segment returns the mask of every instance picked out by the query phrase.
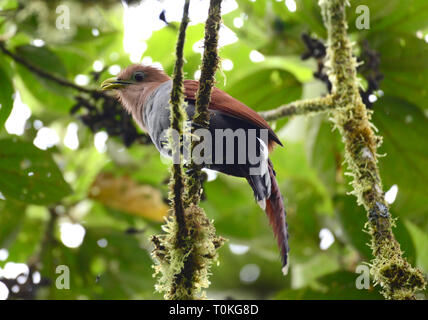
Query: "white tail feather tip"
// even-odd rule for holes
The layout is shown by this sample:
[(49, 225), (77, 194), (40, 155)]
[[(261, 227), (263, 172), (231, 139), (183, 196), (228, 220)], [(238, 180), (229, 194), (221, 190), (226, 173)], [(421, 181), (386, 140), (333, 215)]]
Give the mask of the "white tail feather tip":
[(282, 268), (282, 272), (285, 277), (288, 273), (289, 265), (288, 264)]
[(258, 203), (258, 204), (262, 210), (265, 210), (266, 208), (266, 200), (265, 198), (256, 202)]

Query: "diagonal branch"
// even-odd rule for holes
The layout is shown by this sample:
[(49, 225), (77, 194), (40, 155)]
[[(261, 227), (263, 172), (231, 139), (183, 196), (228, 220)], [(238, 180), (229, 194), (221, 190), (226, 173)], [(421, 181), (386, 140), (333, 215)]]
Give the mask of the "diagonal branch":
[(371, 247), (374, 257), (372, 264), (371, 272), (376, 282), (380, 284), (383, 290), (382, 292), (387, 299), (415, 299), (415, 292), (425, 286), (425, 281), (420, 270), (413, 268), (405, 259), (399, 245), (394, 236), (392, 230), (393, 222), (382, 189), (382, 183), (377, 164), (377, 148), (381, 142), (381, 137), (376, 136), (372, 130), (373, 126), (370, 121), (371, 115), (364, 104), (359, 93), (357, 74), (356, 70), (357, 64), (356, 60), (352, 53), (352, 47), (347, 34), (347, 23), (345, 15), (345, 6), (349, 2), (346, 0), (319, 0), (325, 25), (328, 31), (327, 58), (327, 65), (329, 69), (329, 78), (332, 84), (332, 97), (336, 108), (332, 113), (332, 121), (341, 134), (345, 147), (345, 158), (352, 175), (353, 194), (357, 197), (358, 204), (362, 204), (367, 211), (369, 232), (371, 236)]
[(5, 46), (4, 42), (0, 41), (0, 50), (5, 54), (12, 58), (16, 62), (24, 66), (31, 71), (39, 76), (44, 78), (55, 82), (63, 86), (68, 87), (74, 89), (78, 91), (92, 94), (97, 93), (100, 97), (106, 95), (102, 92), (94, 89), (89, 89), (75, 84), (71, 82), (64, 78), (55, 75), (50, 73), (35, 65), (29, 62), (25, 59), (7, 49)]
[(272, 110), (264, 111), (259, 113), (265, 120), (270, 121), (276, 120), (280, 118), (289, 116), (298, 115), (302, 115), (319, 113), (329, 111), (335, 108), (331, 95), (327, 95), (329, 96), (317, 98), (297, 101), (284, 105)]

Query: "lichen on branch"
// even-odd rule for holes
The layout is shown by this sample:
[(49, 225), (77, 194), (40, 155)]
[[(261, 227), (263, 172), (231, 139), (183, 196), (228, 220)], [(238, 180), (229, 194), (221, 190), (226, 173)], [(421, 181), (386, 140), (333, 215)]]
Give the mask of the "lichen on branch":
[[(159, 275), (156, 291), (164, 293), (165, 299), (184, 300), (204, 298), (205, 294), (201, 290), (208, 287), (210, 283), (208, 279), (212, 263), (218, 259), (217, 249), (225, 242), (223, 238), (216, 236), (213, 224), (206, 216), (204, 211), (198, 205), (200, 196), (192, 197), (194, 201), (187, 201), (196, 180), (200, 184), (199, 179), (185, 178), (183, 170), (181, 153), (182, 145), (180, 139), (175, 139), (171, 136), (169, 140), (174, 163), (171, 167), (170, 192), (169, 197), (173, 213), (167, 218), (166, 224), (163, 226), (164, 234), (151, 237), (154, 248), (152, 255), (157, 261), (155, 267), (155, 275)], [(185, 125), (187, 117), (184, 107), (183, 82), (183, 52), (190, 0), (186, 0), (176, 48), (176, 59), (170, 103), (171, 113), (171, 129), (178, 133), (180, 137), (189, 133)], [(198, 124), (205, 125), (209, 121), (208, 104), (213, 80), (209, 81), (211, 73), (213, 79), (217, 64), (212, 65), (205, 62), (202, 67), (202, 74), (209, 84), (201, 85), (203, 91), (197, 95), (196, 112)], [(211, 1), (208, 21), (222, 18), (216, 16), (217, 11), (212, 8), (213, 4), (218, 6), (218, 14), (220, 14), (220, 1)], [(209, 37), (218, 38), (218, 27)]]
[[(154, 245), (153, 256), (159, 263), (155, 267), (155, 274), (161, 274), (155, 289), (159, 292), (165, 292), (164, 299), (173, 300), (191, 300), (199, 298), (205, 298), (205, 293), (200, 291), (204, 288), (208, 288), (210, 284), (209, 279), (211, 264), (218, 261), (218, 255), (217, 250), (224, 244), (224, 238), (216, 236), (215, 229), (201, 208), (195, 205), (190, 205), (185, 211), (185, 216), (187, 224), (188, 235), (180, 245), (176, 245), (176, 236), (179, 231), (175, 216), (170, 216), (163, 227), (165, 234), (151, 237)], [(201, 292), (200, 296), (196, 295)]]
[[(170, 102), (170, 115), (171, 129), (178, 133), (178, 137), (182, 137), (184, 132), (184, 124), (187, 118), (187, 115), (184, 109), (183, 67), (184, 63), (183, 51), (186, 31), (189, 20), (188, 16), (190, 0), (186, 0), (183, 10), (183, 15), (176, 47), (176, 60), (174, 69), (173, 80)], [(174, 161), (171, 167), (170, 192), (169, 198), (171, 202), (172, 210), (178, 224), (177, 239), (178, 244), (182, 243), (187, 234), (186, 225), (184, 215), (184, 203), (182, 197), (185, 185), (183, 174), (181, 148), (181, 141), (170, 136), (169, 139), (170, 147)]]
[(323, 18), (328, 33), (327, 54), (327, 66), (329, 79), (332, 84), (332, 97), (335, 108), (331, 113), (334, 126), (340, 131), (345, 147), (345, 158), (352, 177), (353, 194), (357, 197), (357, 203), (363, 205), (367, 212), (368, 220), (367, 226), (371, 239), (371, 247), (374, 258), (371, 263), (371, 272), (375, 281), (381, 285), (383, 295), (388, 299), (415, 299), (415, 292), (426, 285), (422, 273), (417, 269), (412, 267), (403, 256), (401, 249), (392, 232), (393, 222), (382, 189), (382, 183), (377, 164), (378, 160), (377, 149), (381, 142), (381, 137), (375, 135), (371, 121), (371, 111), (366, 108), (359, 93), (356, 68), (357, 64), (356, 59), (352, 54), (352, 47), (347, 34), (347, 24), (345, 14), (345, 6), (349, 2), (345, 0), (319, 0)]
[(326, 95), (328, 96), (324, 97), (296, 101), (279, 107), (275, 109), (260, 112), (260, 114), (265, 120), (270, 121), (276, 120), (284, 117), (298, 115), (305, 115), (326, 112), (336, 107), (333, 103), (331, 95)]
[[(218, 67), (219, 58), (218, 55), (218, 36), (221, 23), (221, 4), (222, 0), (210, 0), (208, 16), (205, 26), (204, 49), (199, 86), (196, 95), (195, 114), (192, 122), (195, 127), (204, 128), (208, 128), (210, 116), (208, 108), (210, 101), (212, 88), (215, 82), (215, 73)], [(187, 202), (194, 204), (199, 203), (201, 192), (201, 173), (200, 175), (201, 166), (192, 162), (190, 165), (190, 173), (188, 176), (188, 185)], [(198, 142), (193, 140), (191, 148), (192, 151)]]

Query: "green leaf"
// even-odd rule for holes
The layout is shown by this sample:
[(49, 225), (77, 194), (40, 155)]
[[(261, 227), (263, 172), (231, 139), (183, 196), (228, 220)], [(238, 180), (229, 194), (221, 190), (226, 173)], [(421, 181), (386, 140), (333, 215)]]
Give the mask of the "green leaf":
[[(250, 55), (253, 50), (250, 46), (240, 41), (223, 47), (220, 51), (220, 56), (224, 59), (230, 59), (233, 63), (233, 70), (223, 72), (226, 74), (225, 81), (221, 81), (222, 79), (217, 83), (217, 86), (222, 87), (224, 82), (226, 82), (226, 86), (233, 84), (238, 80), (255, 72), (270, 68), (287, 71), (291, 73), (300, 82), (306, 82), (314, 78), (312, 74), (316, 64), (312, 61), (302, 61), (298, 55), (276, 56), (265, 56), (265, 61), (256, 63), (250, 60)], [(221, 76), (220, 72), (217, 76)]]
[(35, 63), (40, 68), (58, 76), (63, 76), (64, 78), (67, 74), (67, 71), (63, 65), (60, 59), (49, 49), (45, 47), (37, 47), (30, 45), (23, 45), (16, 48), (16, 53), (31, 62)]
[[(238, 244), (232, 239), (219, 250), (220, 260), (220, 266), (213, 265), (210, 278), (211, 284), (207, 292), (208, 299), (225, 299), (229, 297), (245, 299), (268, 299), (271, 295), (289, 285), (291, 280), (291, 276), (284, 277), (281, 264), (276, 246), (271, 236), (255, 237), (249, 244), (249, 250), (244, 254), (236, 254), (231, 251), (229, 244)], [(259, 267), (260, 274), (256, 281), (250, 283), (241, 281), (239, 274), (250, 263)], [(275, 246), (269, 245), (274, 244)]]
[(234, 237), (240, 239), (249, 239), (261, 234), (262, 230), (268, 232), (269, 227), (264, 213), (256, 204), (250, 187), (246, 181), (220, 175), (215, 181), (205, 183), (205, 189), (207, 200), (201, 203), (206, 211), (208, 216), (215, 221), (215, 225), (218, 232), (226, 237)]
[(286, 103), (299, 99), (302, 93), (302, 89), (301, 85), (293, 75), (287, 71), (274, 68), (266, 68), (251, 73), (234, 82), (228, 86), (228, 93), (252, 108), (258, 111), (263, 110), (272, 109)]
[(345, 271), (338, 271), (319, 278), (318, 281), (322, 287), (318, 289), (316, 289), (309, 287), (297, 290), (291, 290), (289, 289), (281, 291), (278, 295), (275, 296), (276, 299), (309, 300), (355, 300), (378, 299), (382, 299), (382, 296), (372, 287), (367, 290), (362, 289), (360, 290), (356, 288), (355, 281), (359, 274)]
[[(147, 42), (148, 48), (143, 55), (146, 57), (151, 57), (154, 62), (160, 62), (168, 73), (172, 73), (175, 60), (175, 48), (178, 35), (178, 29), (177, 25), (173, 24), (169, 26), (154, 32), (151, 37)], [(184, 72), (187, 73), (187, 78), (192, 79), (194, 72), (198, 69), (201, 62), (201, 55), (193, 51), (193, 45), (204, 37), (204, 24), (196, 24), (198, 25), (189, 26), (186, 32), (186, 40), (184, 48), (184, 54), (186, 59), (186, 63), (184, 66)]]
[(15, 138), (0, 140), (0, 174), (2, 178), (0, 181), (0, 190), (6, 199), (9, 197), (28, 203), (41, 204), (50, 204), (60, 200), (64, 197), (71, 193), (71, 189), (64, 180), (61, 173), (56, 164), (53, 160), (50, 152), (37, 149), (32, 143), (20, 141)]
[[(19, 263), (28, 263), (30, 258), (36, 253), (42, 241), (44, 234), (45, 225), (45, 221), (39, 218), (31, 218), (24, 214), (21, 219), (20, 223), (16, 227), (16, 234), (13, 238), (11, 242), (8, 246), (9, 255), (7, 261), (11, 261)], [(21, 213), (18, 211), (14, 211), (13, 214), (18, 215), (25, 213), (25, 209), (22, 209)]]
[[(75, 299), (82, 296), (88, 299), (124, 299), (149, 297), (153, 296), (155, 280), (152, 276), (153, 272), (152, 266), (153, 262), (148, 251), (142, 247), (140, 241), (136, 236), (105, 228), (86, 228), (85, 238), (81, 246), (77, 248), (69, 248), (59, 243), (52, 250), (46, 251), (42, 258), (43, 264), (42, 275), (51, 279), (48, 296), (43, 297), (50, 299)], [(59, 276), (55, 272), (57, 265), (66, 265), (70, 271), (70, 290), (61, 290), (56, 288), (54, 280)], [(102, 247), (97, 242), (102, 239), (107, 245)]]
[[(238, 0), (239, 9), (224, 16), (225, 24), (234, 31), (242, 42), (265, 54), (274, 55), (301, 54), (304, 49), (304, 45), (300, 38), (302, 33), (310, 30), (321, 36), (325, 36), (326, 32), (322, 22), (319, 8), (316, 2), (309, 0), (303, 0), (296, 2), (298, 9), (294, 12), (290, 12), (287, 8), (284, 2), (280, 2), (272, 0), (260, 1)], [(244, 25), (240, 28), (235, 27), (233, 22), (236, 17), (243, 18)]]
[(61, 61), (66, 68), (68, 73), (70, 77), (73, 77), (84, 72), (88, 67), (91, 67), (94, 61), (93, 57), (89, 56), (86, 52), (78, 48), (66, 47), (62, 47), (60, 48), (52, 48), (52, 50)]
[[(25, 86), (29, 91), (38, 101), (44, 108), (48, 107), (57, 111), (67, 112), (71, 107), (73, 103), (71, 90), (55, 82), (35, 74), (22, 65), (17, 65), (17, 70), (20, 77)], [(30, 63), (51, 74), (65, 78), (67, 77), (67, 71), (59, 58), (51, 51), (44, 47), (36, 47), (29, 45), (24, 45), (16, 48), (16, 53)]]
[(426, 13), (428, 9), (428, 3), (424, 0), (410, 0), (406, 1), (396, 0), (389, 0), (387, 7), (384, 1), (380, 0), (372, 0), (368, 2), (364, 0), (354, 0), (348, 10), (349, 22), (350, 30), (361, 32), (361, 30), (356, 29), (355, 19), (363, 13), (357, 13), (356, 8), (361, 5), (369, 6), (370, 14), (370, 29), (363, 32), (377, 33), (385, 35), (394, 32), (408, 32), (413, 34), (418, 30), (422, 30), (428, 26), (428, 21)]
[(12, 96), (14, 92), (13, 84), (11, 77), (11, 72), (10, 68), (5, 60), (0, 55), (0, 89), (1, 87), (0, 94), (0, 129), (1, 129), (9, 116), (12, 110), (13, 104), (13, 100)]
[(407, 228), (410, 233), (415, 245), (417, 257), (416, 261), (417, 265), (423, 268), (425, 272), (428, 272), (428, 254), (427, 256), (428, 248), (428, 238), (427, 233), (422, 230), (416, 225), (410, 221), (406, 221), (405, 224)]
[(369, 248), (370, 239), (369, 235), (364, 231), (364, 226), (367, 220), (365, 211), (363, 207), (357, 205), (355, 197), (341, 195), (343, 196), (337, 196), (335, 200), (336, 214), (341, 224), (346, 243), (347, 242), (357, 249), (360, 254), (367, 260), (372, 257), (370, 246)]
[(293, 288), (299, 288), (312, 285), (319, 286), (318, 282), (318, 278), (338, 270), (340, 266), (338, 260), (335, 258), (337, 253), (329, 251), (324, 251), (322, 252), (314, 253), (303, 262), (295, 261), (291, 268), (292, 284)]
[[(93, 266), (94, 262), (92, 262), (92, 273), (95, 275), (100, 274), (99, 286), (103, 288), (105, 298), (117, 299), (144, 296), (153, 296), (153, 291), (155, 279), (153, 277), (153, 261), (150, 256), (148, 248), (148, 243), (143, 243), (148, 240), (141, 241), (135, 236), (119, 232), (114, 232), (100, 228), (88, 230), (84, 245), (81, 250), (78, 261), (83, 264), (86, 259), (91, 256), (98, 257), (110, 264), (107, 268), (98, 270)], [(100, 247), (96, 242), (101, 239), (106, 239), (108, 244), (105, 248)], [(116, 260), (117, 268), (112, 267)]]
[(67, 199), (70, 201), (79, 201), (86, 198), (90, 191), (90, 187), (100, 170), (102, 170), (105, 164), (108, 160), (106, 159), (105, 154), (100, 154), (94, 147), (86, 148), (81, 147), (78, 152), (65, 150), (62, 154), (68, 157), (64, 171), (65, 172), (72, 172), (76, 174), (76, 179), (70, 183), (74, 193)]
[(320, 178), (332, 196), (336, 193), (337, 185), (342, 182), (343, 143), (341, 141), (340, 135), (337, 130), (332, 131), (331, 127), (331, 123), (327, 122), (326, 117), (322, 115), (318, 116), (315, 116), (308, 119), (309, 123), (307, 137), (305, 142), (309, 161), (312, 167), (316, 169)]
[(404, 99), (415, 104), (422, 109), (428, 108), (426, 103), (428, 96), (428, 59), (425, 58), (428, 54), (428, 44), (422, 39), (418, 39), (414, 34), (394, 33), (383, 33), (375, 35), (369, 39), (370, 46), (375, 50), (380, 53), (381, 64), (380, 65), (380, 70), (384, 77), (379, 88), (387, 95)]
[(162, 162), (162, 158), (159, 154), (158, 150), (151, 145), (145, 146), (134, 144), (123, 155), (124, 159), (128, 162), (128, 166), (119, 168), (115, 168), (109, 165), (106, 169), (113, 170), (118, 173), (129, 174), (137, 180), (143, 183), (147, 183), (157, 187), (165, 185), (165, 181), (168, 181), (169, 173), (168, 169), (169, 165)]
[(426, 183), (428, 176), (426, 169), (428, 166), (428, 142), (426, 138), (426, 129), (428, 125), (428, 119), (421, 110), (414, 105), (405, 101), (389, 96), (385, 96), (378, 101), (374, 106), (375, 111), (373, 118), (374, 123), (379, 130), (379, 134), (383, 137), (383, 143), (379, 150), (380, 154), (385, 152), (386, 156), (379, 159), (380, 172), (383, 180), (386, 191), (395, 183), (399, 189), (397, 199), (393, 206), (399, 215), (414, 216), (425, 215), (428, 211), (428, 204), (426, 201)]
[(15, 201), (9, 200), (5, 201), (0, 199), (0, 226), (1, 224), (0, 233), (0, 248), (8, 248), (13, 242), (18, 234), (22, 222), (25, 215), (25, 205), (21, 203)]

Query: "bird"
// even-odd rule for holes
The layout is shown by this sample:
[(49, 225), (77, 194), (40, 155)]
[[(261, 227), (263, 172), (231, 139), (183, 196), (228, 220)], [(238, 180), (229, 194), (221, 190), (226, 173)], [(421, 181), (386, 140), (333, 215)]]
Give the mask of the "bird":
[[(260, 155), (260, 170), (255, 174), (251, 172), (256, 167), (254, 163), (247, 160), (243, 161), (203, 163), (203, 167), (237, 177), (245, 178), (253, 190), (255, 199), (259, 205), (266, 213), (278, 245), (282, 263), (282, 272), (287, 275), (288, 269), (288, 255), (289, 251), (288, 234), (284, 201), (277, 182), (273, 165), (268, 155), (276, 145), (283, 146), (277, 135), (265, 120), (255, 111), (222, 90), (214, 86), (212, 90), (208, 108), (210, 115), (208, 130), (215, 146), (219, 141), (221, 136), (216, 136), (218, 130), (233, 132), (240, 130), (250, 136), (251, 131), (267, 132), (267, 138), (262, 139), (259, 133), (255, 139), (255, 143), (251, 144), (249, 139), (245, 143), (247, 147)], [(162, 69), (150, 65), (134, 64), (122, 70), (117, 77), (110, 78), (102, 82), (101, 90), (106, 91), (113, 90), (117, 99), (125, 110), (131, 115), (135, 121), (150, 137), (155, 146), (161, 153), (165, 154), (167, 139), (164, 134), (170, 127), (170, 109), (169, 105), (172, 87), (172, 80)], [(195, 80), (183, 80), (185, 107), (188, 119), (192, 119), (195, 112), (196, 95), (200, 83)], [(235, 139), (232, 146), (234, 159), (239, 159), (242, 149), (243, 140)], [(227, 149), (222, 147), (217, 150), (213, 145), (210, 155), (217, 160), (216, 156), (221, 160), (226, 158)], [(171, 156), (171, 152), (167, 152), (166, 156)]]

